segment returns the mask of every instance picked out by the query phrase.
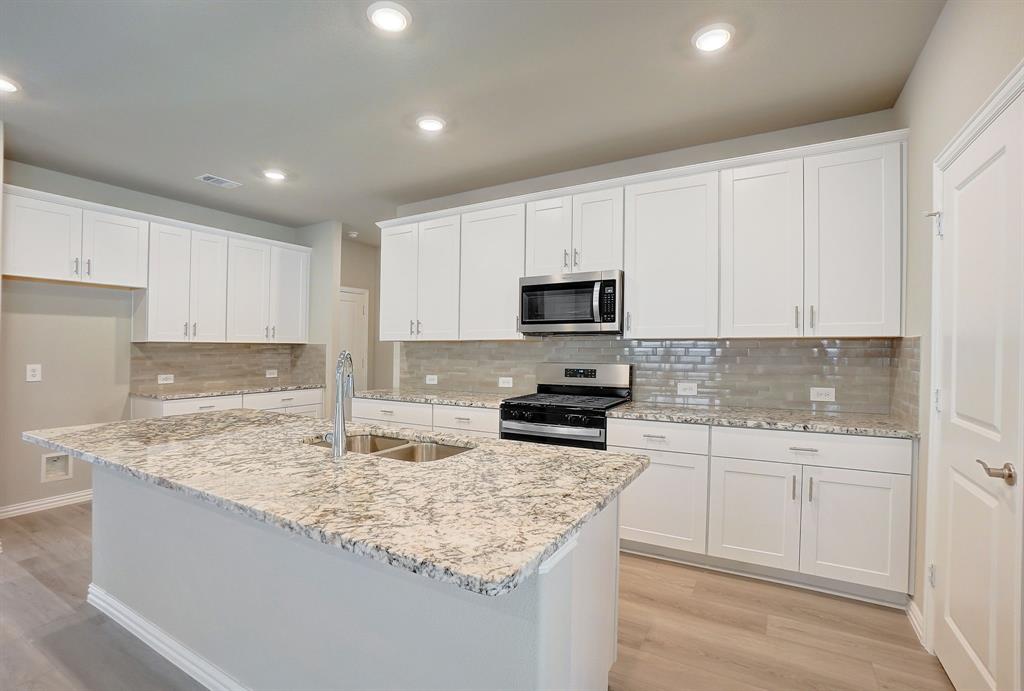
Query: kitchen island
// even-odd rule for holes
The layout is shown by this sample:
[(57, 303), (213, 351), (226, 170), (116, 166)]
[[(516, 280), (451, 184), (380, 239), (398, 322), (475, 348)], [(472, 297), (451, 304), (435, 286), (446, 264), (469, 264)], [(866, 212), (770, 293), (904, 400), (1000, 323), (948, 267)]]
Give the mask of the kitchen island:
[[(328, 421), (258, 411), (233, 410), (23, 433), (25, 440), (93, 464), (93, 577), (88, 600), (210, 688), (397, 689), (460, 689), (607, 688), (607, 673), (614, 659), (618, 549), (617, 496), (649, 465), (646, 457), (352, 424), (348, 433), (396, 438), (391, 451), (350, 452), (335, 462), (328, 448), (308, 443), (329, 430)], [(405, 442), (441, 443), (456, 448), (454, 455), (431, 461), (400, 461)]]

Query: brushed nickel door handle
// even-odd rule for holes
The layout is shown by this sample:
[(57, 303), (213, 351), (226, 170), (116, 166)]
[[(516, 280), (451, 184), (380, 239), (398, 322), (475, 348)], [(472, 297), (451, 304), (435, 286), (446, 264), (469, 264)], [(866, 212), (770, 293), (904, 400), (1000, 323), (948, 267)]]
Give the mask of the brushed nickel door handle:
[(567, 270), (569, 267), (569, 250), (564, 248), (563, 253), (563, 268)]
[(808, 499), (809, 503), (813, 501), (813, 477), (810, 477), (809, 480), (808, 495)]
[(580, 262), (580, 253), (578, 249), (574, 249), (574, 266), (579, 266)]
[(816, 321), (815, 316), (815, 306), (811, 304), (809, 315), (809, 327), (814, 330)]
[(990, 467), (980, 459), (975, 460), (984, 470), (989, 477), (1003, 479), (1007, 484), (1012, 486), (1016, 484), (1017, 474), (1014, 466), (1008, 462), (1001, 467), (997, 468)]
[(796, 502), (797, 496), (797, 479), (796, 475), (792, 475), (792, 500)]
[(800, 327), (800, 316), (799, 312), (800, 310), (799, 306), (794, 306), (794, 327), (798, 330)]

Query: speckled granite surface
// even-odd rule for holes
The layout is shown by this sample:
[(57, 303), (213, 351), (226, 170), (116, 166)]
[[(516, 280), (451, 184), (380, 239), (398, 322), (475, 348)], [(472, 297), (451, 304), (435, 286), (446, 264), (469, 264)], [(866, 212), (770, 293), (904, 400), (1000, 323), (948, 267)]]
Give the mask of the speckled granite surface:
[(469, 448), (466, 452), (438, 461), (415, 463), (350, 453), (338, 462), (330, 458), (330, 449), (303, 444), (302, 438), (330, 431), (331, 421), (252, 410), (233, 410), (26, 432), (22, 439), (178, 492), (307, 538), (486, 595), (499, 595), (512, 590), (645, 470), (649, 462), (646, 457), (429, 432), (351, 424), (350, 433), (373, 433), (410, 439), (433, 439)]
[(301, 384), (299, 385), (290, 385), (259, 387), (251, 387), (240, 389), (199, 391), (192, 389), (175, 390), (172, 384), (157, 390), (139, 390), (131, 391), (129, 395), (160, 400), (175, 400), (195, 398), (275, 392), (325, 388), (318, 384)]
[(405, 402), (463, 406), (468, 407), (499, 408), (501, 401), (516, 394), (505, 394), (483, 393), (437, 390), (405, 389), (377, 389), (357, 392), (356, 398)]

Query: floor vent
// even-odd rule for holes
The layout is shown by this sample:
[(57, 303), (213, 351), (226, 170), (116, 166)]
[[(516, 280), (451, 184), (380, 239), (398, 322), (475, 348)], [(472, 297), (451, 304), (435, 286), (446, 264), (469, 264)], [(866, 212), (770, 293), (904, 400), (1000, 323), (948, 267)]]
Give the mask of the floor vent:
[(242, 186), (242, 183), (237, 182), (211, 174), (203, 174), (196, 177), (196, 180), (222, 188), (227, 189), (233, 189)]

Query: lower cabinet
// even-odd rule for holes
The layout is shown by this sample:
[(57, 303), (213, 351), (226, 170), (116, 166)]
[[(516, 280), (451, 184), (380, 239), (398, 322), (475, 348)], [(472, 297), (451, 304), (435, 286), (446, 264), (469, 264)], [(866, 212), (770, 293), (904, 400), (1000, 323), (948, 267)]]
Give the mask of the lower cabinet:
[(302, 415), (312, 417), (323, 417), (323, 388), (287, 391), (254, 393), (250, 394), (199, 397), (182, 399), (162, 400), (140, 396), (131, 396), (131, 417), (134, 419), (216, 411), (243, 408)]

